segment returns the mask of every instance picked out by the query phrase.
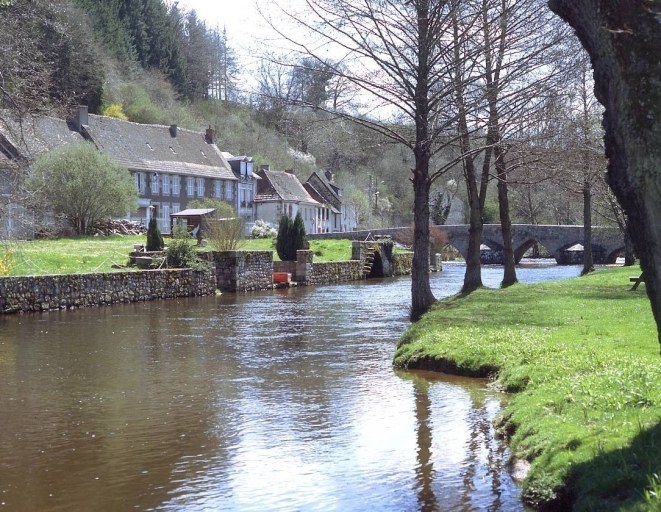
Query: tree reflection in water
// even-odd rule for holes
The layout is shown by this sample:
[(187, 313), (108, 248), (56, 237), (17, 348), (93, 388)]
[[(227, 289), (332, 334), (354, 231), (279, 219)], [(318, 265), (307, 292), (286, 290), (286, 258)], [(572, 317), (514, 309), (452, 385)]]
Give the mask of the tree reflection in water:
[(438, 507), (437, 500), (432, 487), (434, 473), (432, 455), (432, 431), (430, 422), (431, 408), (431, 401), (428, 394), (429, 384), (427, 380), (419, 378), (413, 378), (414, 387), (415, 409), (417, 431), (416, 436), (417, 450), (416, 480), (418, 488), (419, 511), (424, 512), (436, 511)]

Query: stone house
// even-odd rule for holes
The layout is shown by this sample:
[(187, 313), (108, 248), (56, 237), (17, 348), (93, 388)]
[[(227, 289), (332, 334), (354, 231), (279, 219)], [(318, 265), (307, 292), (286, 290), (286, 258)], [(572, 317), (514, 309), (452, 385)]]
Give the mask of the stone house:
[(356, 228), (355, 222), (350, 219), (342, 202), (342, 193), (341, 189), (334, 181), (333, 173), (328, 171), (320, 172), (315, 171), (303, 185), (310, 195), (325, 207), (322, 212), (324, 216), (317, 228), (317, 233), (353, 231)]
[(292, 171), (271, 171), (268, 166), (263, 166), (257, 173), (260, 179), (257, 183), (257, 193), (255, 197), (255, 218), (269, 222), (275, 225), (279, 223), (280, 217), (285, 214), (293, 218), (300, 212), (307, 233), (316, 233), (322, 228), (324, 221), (329, 215), (326, 211), (328, 207), (313, 198)]
[(73, 124), (87, 140), (92, 141), (99, 149), (127, 168), (133, 177), (139, 193), (138, 212), (127, 214), (127, 218), (147, 223), (154, 216), (162, 232), (170, 233), (170, 214), (185, 210), (192, 199), (214, 198), (226, 201), (238, 210), (238, 178), (221, 152), (214, 143), (214, 131), (210, 128), (202, 133), (173, 126), (140, 124), (109, 117), (88, 114), (86, 107), (80, 107)]
[(56, 220), (46, 213), (45, 218), (35, 222), (34, 213), (23, 207), (20, 186), (29, 164), (45, 153), (69, 143), (84, 141), (81, 135), (67, 120), (46, 116), (26, 116), (22, 119), (15, 118), (9, 111), (0, 111), (0, 239), (33, 238), (38, 224), (53, 224)]

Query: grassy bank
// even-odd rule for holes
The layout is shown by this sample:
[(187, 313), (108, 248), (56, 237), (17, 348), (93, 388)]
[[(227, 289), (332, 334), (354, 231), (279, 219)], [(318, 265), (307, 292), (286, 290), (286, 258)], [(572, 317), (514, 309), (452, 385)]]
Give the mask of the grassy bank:
[[(10, 242), (0, 249), (0, 256), (7, 250), (12, 255), (8, 262), (10, 276), (58, 274), (97, 272), (110, 272), (114, 270), (113, 265), (125, 265), (135, 244), (146, 244), (146, 236), (110, 236), (106, 237), (78, 237), (43, 240)], [(338, 261), (351, 259), (351, 240), (312, 240), (310, 244), (315, 256), (315, 261)], [(274, 251), (274, 259), (278, 259), (275, 250), (275, 239), (251, 239), (240, 242), (239, 250), (253, 251), (258, 250)], [(1, 263), (6, 260), (0, 257), (0, 270), (4, 268)]]
[(636, 273), (637, 269), (611, 269), (573, 280), (533, 285), (518, 285), (504, 290), (482, 289), (465, 298), (454, 297), (441, 302), (419, 322), (411, 326), (405, 334), (395, 356), (396, 367), (441, 369), (472, 375), (493, 375), (497, 386), (514, 393), (505, 406), (499, 428), (508, 437), (515, 456), (533, 462), (523, 486), (523, 498), (534, 506), (551, 510), (617, 510), (634, 511), (661, 510), (661, 360), (655, 327), (643, 286), (636, 292), (629, 291), (628, 276)]

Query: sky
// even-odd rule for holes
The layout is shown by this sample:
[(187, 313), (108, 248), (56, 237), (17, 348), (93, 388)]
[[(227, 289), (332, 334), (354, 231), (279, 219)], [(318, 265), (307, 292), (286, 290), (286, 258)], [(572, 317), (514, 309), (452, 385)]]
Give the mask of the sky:
[[(265, 20), (263, 16), (276, 15), (277, 9), (273, 1), (263, 0), (178, 0), (179, 6), (186, 10), (195, 10), (199, 17), (206, 22), (208, 28), (218, 28), (221, 32), (225, 29), (228, 35), (230, 45), (237, 53), (242, 63), (247, 64), (252, 68), (254, 62), (266, 47), (280, 47), (283, 43), (277, 41), (278, 37)], [(282, 0), (277, 3), (288, 8), (293, 4), (301, 4), (300, 0)]]

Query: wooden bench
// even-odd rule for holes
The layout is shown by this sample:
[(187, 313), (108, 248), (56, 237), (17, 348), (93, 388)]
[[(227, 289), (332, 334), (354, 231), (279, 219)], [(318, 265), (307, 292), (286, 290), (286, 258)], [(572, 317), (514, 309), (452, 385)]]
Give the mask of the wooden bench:
[(630, 276), (629, 279), (630, 282), (634, 283), (631, 289), (631, 291), (635, 291), (639, 286), (640, 284), (645, 282), (643, 273), (642, 273), (638, 276)]

